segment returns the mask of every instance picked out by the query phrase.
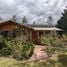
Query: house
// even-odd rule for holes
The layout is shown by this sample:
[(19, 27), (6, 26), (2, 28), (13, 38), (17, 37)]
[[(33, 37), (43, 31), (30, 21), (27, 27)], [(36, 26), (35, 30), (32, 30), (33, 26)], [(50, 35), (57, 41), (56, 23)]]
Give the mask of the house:
[(6, 37), (8, 33), (14, 29), (19, 28), (17, 27), (21, 27), (23, 30), (27, 31), (30, 31), (31, 29), (31, 28), (25, 25), (18, 23), (14, 21), (8, 20), (10, 21), (7, 21), (0, 23), (0, 34), (4, 34)]
[(27, 24), (28, 25), (24, 24), (21, 24), (10, 20), (8, 21), (7, 21), (0, 23), (0, 33), (3, 34), (3, 32), (6, 36), (8, 33), (9, 32), (14, 29), (20, 27), (25, 31), (28, 39), (32, 41), (36, 44), (40, 44), (40, 37), (43, 32), (48, 33), (46, 32), (53, 31), (63, 31), (61, 29), (54, 27), (42, 25), (38, 25), (32, 24), (34, 25), (30, 24), (31, 25)]

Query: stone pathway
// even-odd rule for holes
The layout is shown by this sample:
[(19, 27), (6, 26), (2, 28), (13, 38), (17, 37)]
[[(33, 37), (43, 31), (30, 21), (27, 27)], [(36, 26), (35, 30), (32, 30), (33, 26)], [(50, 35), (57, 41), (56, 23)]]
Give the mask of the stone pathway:
[(36, 45), (35, 44), (34, 52), (31, 58), (29, 59), (31, 60), (35, 60), (46, 59), (47, 58), (47, 54), (44, 49), (46, 48), (46, 46)]

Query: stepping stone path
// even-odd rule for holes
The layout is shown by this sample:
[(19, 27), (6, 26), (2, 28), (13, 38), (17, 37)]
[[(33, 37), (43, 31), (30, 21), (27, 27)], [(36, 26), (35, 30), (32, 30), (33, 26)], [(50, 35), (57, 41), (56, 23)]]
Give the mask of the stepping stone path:
[(44, 49), (46, 48), (46, 46), (36, 45), (35, 44), (34, 52), (31, 58), (29, 59), (31, 60), (35, 60), (46, 59), (47, 58), (47, 54)]

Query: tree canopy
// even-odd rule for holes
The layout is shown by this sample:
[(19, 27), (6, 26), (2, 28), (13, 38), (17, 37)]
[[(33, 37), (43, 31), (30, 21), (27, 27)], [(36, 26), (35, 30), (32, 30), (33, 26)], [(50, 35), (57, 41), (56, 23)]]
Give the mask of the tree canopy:
[(61, 17), (59, 21), (58, 19), (57, 26), (58, 27), (62, 29), (66, 32), (67, 32), (67, 6), (65, 10), (64, 8), (64, 13), (62, 13), (62, 17)]
[(22, 22), (23, 24), (27, 24), (27, 18), (25, 16), (22, 18)]
[(17, 21), (17, 19), (16, 15), (13, 15), (12, 19), (13, 21)]
[(53, 26), (53, 18), (54, 17), (50, 16), (49, 15), (47, 23), (51, 26)]

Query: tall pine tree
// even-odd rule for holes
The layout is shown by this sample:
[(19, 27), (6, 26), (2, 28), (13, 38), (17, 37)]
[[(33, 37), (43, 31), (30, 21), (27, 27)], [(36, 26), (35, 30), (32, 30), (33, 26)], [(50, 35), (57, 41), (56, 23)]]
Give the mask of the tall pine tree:
[(62, 17), (60, 19), (57, 23), (57, 27), (61, 28), (62, 29), (66, 32), (67, 32), (67, 6), (65, 10), (64, 8), (64, 13), (62, 13)]
[(27, 24), (27, 18), (24, 16), (22, 20), (23, 25), (24, 24)]
[(16, 15), (13, 15), (12, 20), (16, 22), (17, 20), (17, 19)]

